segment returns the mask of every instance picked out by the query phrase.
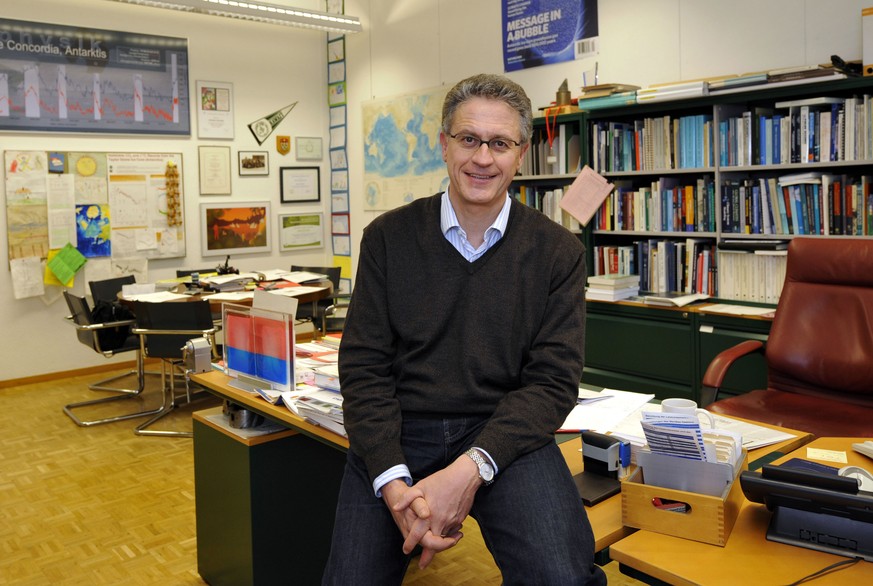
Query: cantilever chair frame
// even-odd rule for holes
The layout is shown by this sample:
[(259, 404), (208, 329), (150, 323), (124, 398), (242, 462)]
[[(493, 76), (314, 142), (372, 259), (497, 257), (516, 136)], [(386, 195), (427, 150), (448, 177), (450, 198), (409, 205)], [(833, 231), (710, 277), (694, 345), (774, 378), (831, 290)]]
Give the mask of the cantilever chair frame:
[[(161, 358), (161, 377), (162, 399), (161, 405), (154, 413), (153, 417), (136, 427), (134, 434), (144, 436), (179, 437), (193, 437), (193, 432), (149, 429), (152, 425), (170, 413), (179, 406), (176, 401), (176, 393), (175, 384), (177, 375), (176, 370), (181, 364), (181, 360), (165, 358)], [(215, 335), (218, 329), (214, 327), (205, 329), (162, 329), (134, 327), (131, 332), (140, 337), (140, 356), (147, 356), (147, 336), (160, 336), (171, 335), (176, 336), (205, 337), (209, 342), (212, 354), (215, 358)], [(192, 399), (189, 381), (189, 374), (186, 370), (182, 374), (185, 385), (186, 403), (191, 403)]]
[[(69, 323), (75, 327), (79, 335), (85, 334), (91, 340), (93, 349), (107, 358), (132, 350), (136, 352), (136, 368), (89, 384), (89, 390), (112, 392), (117, 394), (112, 396), (72, 403), (64, 406), (63, 411), (68, 416), (79, 426), (86, 427), (152, 415), (158, 412), (158, 409), (133, 412), (115, 416), (89, 420), (82, 419), (75, 414), (74, 409), (133, 398), (141, 395), (145, 386), (145, 375), (143, 355), (138, 347), (126, 347), (116, 350), (105, 350), (101, 348), (98, 333), (103, 330), (119, 327), (131, 327), (135, 326), (135, 320), (126, 320), (110, 322), (81, 324), (76, 322), (76, 316), (71, 314), (63, 318)], [(114, 381), (136, 375), (137, 383), (136, 388), (127, 388), (106, 386)]]
[(322, 307), (318, 304), (323, 300), (313, 300), (312, 305), (311, 316), (298, 319), (298, 323), (303, 323), (310, 320), (317, 329), (319, 326), (316, 321), (320, 317), (320, 334), (323, 336), (328, 333), (327, 324), (329, 318), (336, 315), (337, 309), (346, 308), (349, 306), (350, 294), (338, 292), (340, 275), (339, 267), (315, 267), (292, 265), (290, 270), (295, 271), (301, 270), (327, 274), (333, 289), (330, 295), (324, 300), (331, 300), (330, 304)]

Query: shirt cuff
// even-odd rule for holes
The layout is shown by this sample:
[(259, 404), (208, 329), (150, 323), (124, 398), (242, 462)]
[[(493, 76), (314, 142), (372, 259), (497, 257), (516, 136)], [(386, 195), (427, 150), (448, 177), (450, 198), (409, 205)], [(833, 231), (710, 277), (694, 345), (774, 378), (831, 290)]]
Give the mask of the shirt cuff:
[(408, 486), (412, 486), (412, 481), (411, 474), (408, 468), (405, 464), (400, 464), (390, 468), (378, 476), (373, 482), (373, 487), (376, 498), (381, 498), (381, 488), (389, 482), (396, 479), (402, 479)]

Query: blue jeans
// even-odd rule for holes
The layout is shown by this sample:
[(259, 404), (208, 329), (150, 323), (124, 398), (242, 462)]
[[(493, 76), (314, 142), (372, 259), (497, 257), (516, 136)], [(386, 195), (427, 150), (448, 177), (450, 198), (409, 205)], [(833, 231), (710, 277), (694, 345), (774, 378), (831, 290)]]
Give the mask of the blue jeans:
[[(470, 513), (479, 523), (485, 543), (492, 555), (507, 585), (606, 585), (606, 575), (594, 563), (594, 538), (580, 497), (559, 448), (552, 441), (543, 447), (522, 456), (500, 472), (492, 485), (479, 487)], [(340, 491), (330, 555), (322, 582), (324, 586), (401, 585), (411, 557), (402, 553), (403, 538), (384, 502), (375, 496), (363, 461), (350, 450)], [(486, 421), (479, 418), (408, 419), (403, 422), (402, 443), (408, 464), (415, 481), (447, 466), (468, 448)]]

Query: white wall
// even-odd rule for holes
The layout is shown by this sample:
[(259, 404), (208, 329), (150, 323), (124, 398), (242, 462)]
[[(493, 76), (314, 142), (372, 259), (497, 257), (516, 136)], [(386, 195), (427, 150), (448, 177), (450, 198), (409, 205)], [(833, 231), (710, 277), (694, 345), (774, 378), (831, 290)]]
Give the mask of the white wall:
[[(726, 74), (828, 62), (834, 53), (847, 60), (860, 59), (862, 50), (860, 12), (869, 0), (599, 0), (601, 54), (595, 59), (540, 67), (510, 74), (527, 89), (535, 107), (547, 106), (566, 77), (574, 94), (579, 91), (582, 73), (599, 61), (600, 82), (646, 85)], [(189, 37), (190, 83), (198, 79), (234, 82), (237, 113), (234, 150), (255, 148), (245, 124), (277, 106), (299, 99), (300, 104), (280, 129), (283, 134), (326, 137), (324, 34), (236, 22), (195, 15), (184, 15), (96, 0), (36, 0), (3, 2), (3, 17)], [(362, 178), (361, 102), (449, 84), (478, 72), (502, 72), (501, 3), (497, 0), (345, 0), (346, 13), (360, 17), (365, 32), (347, 36), (348, 134), (353, 261), (357, 255), (361, 230), (375, 215), (363, 210)], [(103, 360), (73, 342), (73, 334), (62, 325), (63, 302), (46, 307), (40, 299), (14, 301), (7, 267), (0, 271), (0, 354), (3, 366), (0, 380), (71, 369)], [(214, 262), (199, 256), (198, 202), (218, 200), (197, 196), (196, 149), (196, 133), (189, 139), (0, 135), (1, 148), (179, 151), (184, 152), (188, 257), (179, 263), (165, 260), (150, 263), (152, 278), (170, 277), (177, 265), (195, 267)], [(278, 155), (271, 154), (272, 173), (268, 180), (234, 178), (234, 199), (261, 199), (268, 196), (278, 207)], [(268, 260), (254, 256), (233, 259), (238, 268), (290, 264), (290, 256), (275, 254)], [(330, 250), (292, 257), (308, 263), (329, 261)], [(316, 0), (293, 0), (288, 3), (319, 9), (324, 5)], [(327, 193), (323, 167), (322, 194)]]
[[(189, 80), (192, 99), (196, 80), (231, 82), (234, 88), (234, 141), (197, 139), (196, 110), (192, 101), (191, 137), (101, 135), (0, 132), (0, 150), (32, 149), (37, 150), (121, 152), (182, 152), (187, 257), (149, 261), (149, 278), (153, 280), (175, 276), (175, 268), (214, 266), (225, 258), (200, 255), (199, 204), (204, 202), (271, 201), (273, 215), (283, 212), (325, 211), (327, 217), (329, 201), (328, 164), (322, 161), (322, 203), (309, 204), (279, 204), (279, 166), (313, 166), (312, 162), (296, 162), (293, 151), (293, 136), (327, 136), (326, 83), (326, 38), (323, 32), (253, 23), (98, 0), (3, 0), (0, 17), (13, 19), (188, 38)], [(39, 298), (14, 300), (8, 264), (3, 262), (0, 279), (0, 381), (103, 364), (107, 361), (76, 341), (75, 331), (62, 320), (68, 311), (62, 297), (49, 305)], [(199, 196), (198, 145), (230, 145), (232, 154), (232, 196)], [(322, 265), (331, 258), (329, 248), (267, 255), (233, 255), (231, 263), (242, 270), (261, 268), (288, 268), (292, 263)], [(273, 134), (292, 135), (292, 154), (283, 157), (276, 152), (274, 135), (259, 148), (246, 124), (293, 102), (299, 103)], [(237, 176), (237, 154), (240, 150), (270, 150), (270, 174), (267, 178)], [(0, 209), (0, 246), (7, 251), (5, 199)], [(320, 0), (294, 0), (297, 6), (324, 10)], [(84, 279), (78, 276), (73, 291), (79, 294), (85, 293)], [(276, 218), (272, 218), (273, 250), (278, 248), (275, 231)], [(130, 360), (130, 355), (113, 360)]]

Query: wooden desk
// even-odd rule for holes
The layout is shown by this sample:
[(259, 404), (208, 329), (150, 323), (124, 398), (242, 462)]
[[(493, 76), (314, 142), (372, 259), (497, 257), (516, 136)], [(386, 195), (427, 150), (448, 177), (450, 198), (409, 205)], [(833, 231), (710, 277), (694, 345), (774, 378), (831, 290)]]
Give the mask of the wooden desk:
[[(324, 541), (332, 530), (336, 497), (344, 464), (344, 453), (349, 444), (347, 439), (323, 428), (310, 424), (282, 406), (271, 405), (259, 397), (229, 386), (229, 377), (217, 371), (192, 375), (192, 380), (219, 397), (241, 405), (297, 432), (296, 436), (281, 440), (285, 450), (272, 453), (274, 457), (283, 459), (270, 466), (262, 459), (257, 461), (266, 468), (293, 470), (299, 460), (311, 461), (309, 451), (320, 444), (329, 448), (334, 455), (318, 452), (325, 482), (320, 487), (322, 501), (318, 504), (300, 492), (296, 481), (290, 494), (285, 488), (276, 491), (284, 496), (270, 504), (269, 520), (246, 522), (241, 529), (234, 524), (236, 534), (251, 534), (256, 526), (269, 535), (275, 534), (269, 527), (277, 524), (288, 530), (282, 519), (291, 504), (296, 504), (297, 512), (305, 508), (309, 518), (318, 518), (318, 535), (313, 535), (316, 528), (311, 522), (305, 534), (308, 540), (305, 558), (294, 560), (297, 575), (307, 570), (312, 575), (320, 574), (330, 541)], [(198, 566), (202, 576), (212, 584), (243, 584), (252, 572), (249, 567), (257, 567), (260, 563), (253, 560), (254, 552), (249, 556), (244, 555), (256, 538), (252, 535), (233, 551), (233, 559), (248, 572), (241, 572), (227, 563), (229, 553), (224, 531), (218, 539), (214, 534), (222, 528), (215, 519), (201, 519), (202, 515), (217, 516), (219, 511), (227, 511), (226, 499), (233, 498), (231, 492), (251, 493), (250, 484), (264, 484), (264, 480), (255, 478), (233, 491), (226, 491), (216, 479), (216, 474), (230, 473), (227, 469), (220, 472), (204, 471), (204, 465), (215, 470), (229, 467), (223, 462), (230, 451), (238, 452), (237, 442), (195, 418), (195, 466), (198, 536), (202, 527), (214, 535), (208, 542), (198, 539)], [(602, 551), (634, 530), (621, 525), (621, 496), (616, 496), (586, 509), (594, 534), (596, 551)], [(572, 474), (582, 472), (581, 440), (578, 436), (559, 444)], [(250, 464), (252, 455), (238, 456), (245, 475), (258, 475)], [(262, 565), (276, 564), (288, 569), (287, 552), (295, 548), (286, 549), (285, 557), (266, 558)], [(260, 443), (253, 449), (265, 452), (272, 449), (269, 443)], [(201, 493), (200, 482), (210, 484), (207, 497)], [(258, 514), (258, 505), (252, 501), (252, 514)], [(231, 474), (235, 482), (239, 485), (238, 474)], [(201, 551), (205, 545), (214, 551)], [(271, 570), (262, 570), (262, 574), (270, 575)], [(209, 504), (201, 503), (205, 497)]]
[[(690, 585), (784, 584), (798, 580), (829, 565), (848, 558), (804, 548), (768, 541), (765, 536), (771, 513), (762, 505), (745, 501), (725, 548), (643, 530), (621, 540), (611, 547), (611, 557), (622, 565), (622, 571), (644, 581), (648, 577), (675, 585)], [(808, 447), (846, 451), (849, 464), (871, 468), (871, 460), (851, 450), (851, 444), (858, 438), (820, 438), (774, 461), (779, 463), (795, 457), (805, 458)], [(862, 561), (855, 565), (811, 582), (816, 585), (839, 584), (873, 584), (873, 563)]]

